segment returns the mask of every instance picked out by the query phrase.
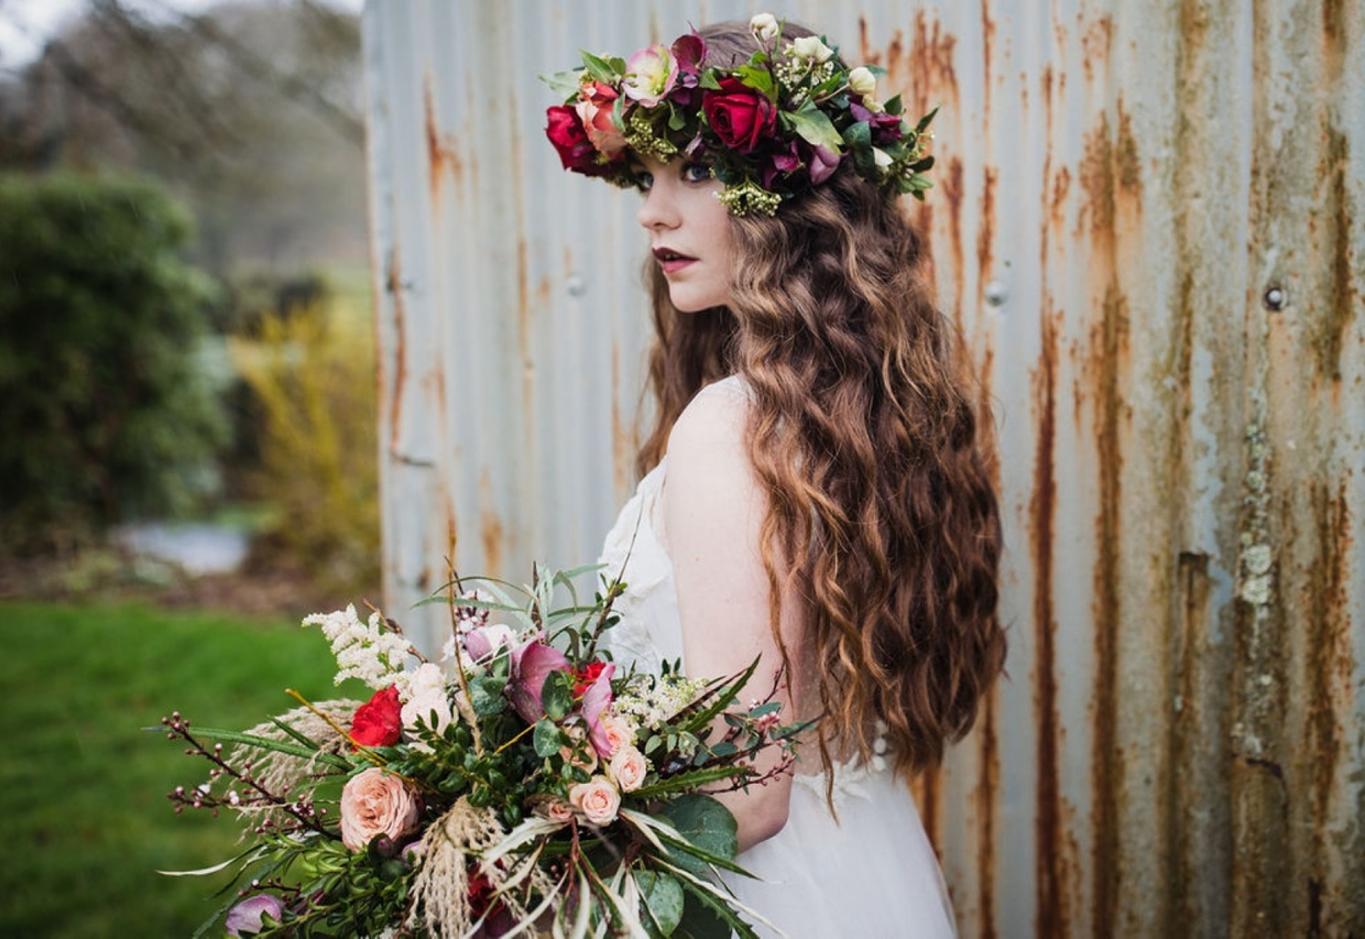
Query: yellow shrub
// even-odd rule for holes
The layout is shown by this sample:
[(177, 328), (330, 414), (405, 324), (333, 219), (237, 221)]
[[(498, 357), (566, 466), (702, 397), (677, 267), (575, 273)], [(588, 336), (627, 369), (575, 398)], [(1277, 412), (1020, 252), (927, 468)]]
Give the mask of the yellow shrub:
[(374, 341), (367, 310), (350, 309), (334, 300), (298, 307), (286, 316), (268, 311), (261, 319), (258, 339), (231, 338), (230, 351), (235, 366), (259, 401), (264, 423), (261, 435), (261, 466), (251, 488), (276, 509), (256, 556), (297, 564), (316, 577), (320, 586), (345, 593), (378, 585), (380, 560)]

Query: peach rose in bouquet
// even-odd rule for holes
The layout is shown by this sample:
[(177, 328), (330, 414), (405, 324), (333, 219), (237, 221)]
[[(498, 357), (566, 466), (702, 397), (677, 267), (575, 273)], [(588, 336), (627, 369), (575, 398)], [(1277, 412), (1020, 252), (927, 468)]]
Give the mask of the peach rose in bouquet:
[(420, 807), (417, 798), (401, 778), (378, 767), (370, 767), (348, 781), (343, 789), (340, 801), (340, 826), (343, 844), (353, 851), (363, 850), (374, 836), (384, 834), (394, 840), (414, 830), (420, 821)]

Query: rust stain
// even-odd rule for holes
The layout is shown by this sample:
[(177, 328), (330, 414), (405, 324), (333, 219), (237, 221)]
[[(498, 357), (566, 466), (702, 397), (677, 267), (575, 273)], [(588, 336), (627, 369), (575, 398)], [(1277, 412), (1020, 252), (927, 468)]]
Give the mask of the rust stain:
[(1358, 310), (1356, 280), (1360, 259), (1356, 256), (1361, 247), (1352, 243), (1352, 220), (1355, 215), (1348, 186), (1349, 144), (1345, 135), (1336, 127), (1328, 127), (1322, 175), (1329, 180), (1329, 205), (1324, 213), (1329, 224), (1327, 268), (1330, 284), (1326, 315), (1321, 318), (1315, 343), (1319, 371), (1337, 385), (1341, 380), (1341, 356), (1345, 340)]
[[(1106, 12), (1084, 24), (1080, 39), (1082, 51), (1081, 61), (1087, 82), (1093, 82), (1096, 66), (1107, 67), (1111, 51), (1114, 28), (1112, 15)], [(1083, 14), (1078, 13), (1076, 18), (1081, 19)]]
[(860, 13), (858, 17), (858, 27), (859, 57), (861, 62), (865, 64), (881, 64), (876, 52), (872, 48), (869, 36), (869, 28), (866, 16)]
[(996, 915), (994, 885), (996, 874), (996, 846), (995, 817), (996, 801), (999, 791), (1000, 761), (997, 733), (997, 715), (999, 686), (997, 682), (984, 701), (980, 739), (980, 772), (975, 793), (978, 852), (977, 876), (979, 911), (978, 930), (982, 939), (996, 939)]
[(389, 251), (387, 289), (392, 298), (394, 331), (394, 376), (389, 405), (390, 452), (395, 454), (398, 445), (406, 371), (405, 330), (405, 316), (400, 269), (397, 247), (393, 246)]
[(423, 86), (424, 123), (429, 169), (429, 183), (431, 200), (434, 204), (440, 197), (443, 176), (447, 170), (458, 185), (463, 173), (463, 168), (458, 151), (453, 139), (442, 135), (438, 126), (430, 73), (423, 73)]
[(1089, 217), (1091, 231), (1112, 231), (1116, 214), (1115, 203), (1113, 164), (1113, 155), (1107, 115), (1101, 112), (1099, 126), (1084, 133), (1083, 154), (1078, 167), (1079, 181), (1087, 196), (1081, 205), (1077, 220), (1077, 239), (1083, 238), (1085, 219)]
[(1331, 802), (1344, 746), (1344, 733), (1339, 714), (1349, 711), (1354, 664), (1351, 648), (1351, 619), (1349, 607), (1350, 566), (1352, 555), (1351, 515), (1345, 480), (1339, 480), (1334, 494), (1325, 483), (1315, 482), (1309, 491), (1317, 553), (1309, 569), (1303, 606), (1308, 615), (1308, 638), (1303, 685), (1309, 694), (1306, 755), (1311, 783), (1311, 808), (1314, 832), (1320, 835), (1330, 821)]
[(989, 0), (981, 0), (980, 7), (983, 73), (983, 103), (982, 108), (983, 120), (989, 123), (990, 117), (992, 86), (992, 76), (991, 72), (993, 43), (996, 31), (996, 25), (990, 14), (989, 7)]
[(948, 162), (947, 172), (942, 183), (942, 197), (946, 204), (950, 234), (949, 246), (952, 256), (953, 302), (953, 320), (960, 333), (963, 327), (964, 285), (964, 258), (961, 224), (962, 220), (963, 178), (964, 173), (962, 160), (954, 154)]
[(448, 486), (443, 487), (445, 505), (446, 529), (446, 540), (448, 555), (452, 564), (456, 563), (458, 555), (458, 530), (457, 515), (452, 495)]
[(1115, 169), (1119, 189), (1126, 194), (1140, 195), (1142, 187), (1141, 168), (1136, 139), (1132, 126), (1132, 117), (1124, 105), (1123, 97), (1120, 93), (1116, 102), (1118, 117), (1118, 137), (1115, 148)]
[(528, 279), (529, 275), (528, 248), (525, 236), (519, 236), (516, 247), (517, 333), (518, 349), (523, 365), (527, 367), (532, 362), (530, 310)]
[[(1054, 642), (1056, 626), (1051, 589), (1052, 579), (1056, 493), (1055, 467), (1058, 333), (1048, 285), (1048, 257), (1049, 229), (1045, 220), (1040, 232), (1039, 259), (1043, 305), (1040, 318), (1040, 356), (1032, 375), (1036, 428), (1033, 489), (1029, 509), (1029, 529), (1033, 568), (1033, 614), (1035, 635), (1034, 676), (1037, 776), (1034, 849), (1035, 935), (1049, 937), (1066, 936), (1068, 927), (1062, 853), (1064, 849), (1059, 771), (1059, 724), (1057, 710), (1056, 656)], [(1045, 139), (1051, 140), (1053, 119), (1051, 65), (1046, 65), (1041, 75), (1046, 122)], [(1051, 149), (1044, 157), (1043, 180), (1050, 178)], [(1049, 199), (1044, 187), (1043, 200)]]
[[(936, 19), (930, 25), (926, 10), (922, 8), (916, 10), (908, 64), (908, 86), (916, 107), (912, 113), (917, 114), (924, 113), (934, 106), (931, 96), (945, 95), (956, 105), (959, 99), (959, 91), (953, 63), (957, 38), (942, 28), (941, 22)], [(898, 32), (896, 39), (888, 50), (888, 76), (905, 73), (906, 65), (901, 56)], [(894, 87), (906, 87), (902, 83)]]
[(1064, 165), (1059, 167), (1054, 174), (1052, 181), (1052, 196), (1049, 203), (1049, 215), (1051, 222), (1059, 228), (1064, 228), (1065, 222), (1065, 204), (1069, 191), (1071, 180), (1071, 173), (1069, 168)]
[(1096, 936), (1106, 935), (1116, 928), (1115, 917), (1122, 874), (1118, 840), (1118, 788), (1123, 776), (1122, 756), (1116, 736), (1118, 705), (1116, 695), (1119, 586), (1123, 571), (1120, 551), (1120, 503), (1123, 457), (1121, 441), (1125, 405), (1123, 397), (1129, 352), (1129, 319), (1126, 298), (1112, 279), (1107, 286), (1100, 319), (1091, 336), (1096, 402), (1094, 417), (1099, 480), (1099, 506), (1095, 521), (1097, 554), (1094, 570), (1094, 603), (1092, 614), (1095, 625), (1096, 665), (1092, 763), (1094, 907), (1093, 922)]
[(1037, 746), (1037, 800), (1035, 824), (1036, 936), (1063, 936), (1067, 922), (1062, 874), (1062, 842), (1059, 776), (1059, 736), (1054, 638), (1056, 627), (1051, 590), (1056, 490), (1054, 458), (1055, 434), (1057, 332), (1051, 308), (1043, 310), (1041, 357), (1033, 377), (1037, 427), (1034, 474), (1034, 489), (1030, 506), (1030, 529), (1034, 568), (1033, 605), (1036, 649), (1034, 670)]
[(1198, 729), (1203, 718), (1200, 683), (1205, 632), (1213, 614), (1209, 611), (1213, 583), (1209, 572), (1210, 556), (1203, 552), (1180, 551), (1177, 558), (1177, 603), (1174, 639), (1172, 687), (1177, 690), (1176, 709), (1167, 729), (1171, 771), (1167, 772), (1163, 823), (1171, 841), (1171, 862), (1165, 881), (1170, 892), (1165, 899), (1163, 934), (1176, 935), (1198, 919), (1198, 878), (1210, 876), (1202, 867), (1208, 855), (1200, 850), (1198, 823), (1190, 817), (1199, 804), (1190, 791), (1200, 784), (1194, 774), (1206, 743), (1199, 739)]
[(486, 568), (491, 576), (503, 576), (503, 557), (504, 527), (501, 519), (493, 507), (494, 501), (488, 468), (484, 467), (480, 474), (479, 485), (481, 511), (480, 524), (480, 533)]
[(977, 305), (981, 308), (985, 282), (990, 275), (993, 262), (993, 247), (995, 232), (995, 189), (998, 179), (998, 171), (994, 167), (987, 165), (982, 168), (982, 193), (980, 203), (980, 220), (976, 247), (978, 275)]

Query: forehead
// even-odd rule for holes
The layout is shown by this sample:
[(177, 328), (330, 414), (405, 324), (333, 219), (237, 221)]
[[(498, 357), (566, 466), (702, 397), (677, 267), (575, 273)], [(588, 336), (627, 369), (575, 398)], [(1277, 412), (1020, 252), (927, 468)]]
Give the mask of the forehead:
[(632, 149), (627, 149), (627, 159), (631, 165), (653, 172), (657, 172), (681, 161), (682, 157), (680, 155), (665, 163), (649, 156), (640, 154)]

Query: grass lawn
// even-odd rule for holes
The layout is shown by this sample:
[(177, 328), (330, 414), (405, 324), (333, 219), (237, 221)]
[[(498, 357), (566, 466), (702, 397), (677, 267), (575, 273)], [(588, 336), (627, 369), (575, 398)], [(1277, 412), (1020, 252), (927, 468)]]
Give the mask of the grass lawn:
[(311, 700), (339, 697), (366, 698), (370, 691), (354, 680), (334, 687), (335, 664), (319, 629), (276, 619), (251, 619), (215, 613), (163, 611), (140, 603), (89, 605), (0, 602), (0, 685), (6, 692), (0, 722), (5, 747), (0, 760), (0, 809), (5, 845), (0, 865), (0, 936), (187, 936), (223, 901), (206, 900), (229, 876), (172, 878), (154, 872), (200, 868), (223, 861), (242, 850), (235, 818), (188, 810), (176, 816), (165, 794), (177, 784), (193, 786), (207, 779), (209, 762), (183, 754), (182, 744), (142, 730), (177, 708), (196, 725), (243, 729), (297, 705), (282, 689), (293, 686)]

